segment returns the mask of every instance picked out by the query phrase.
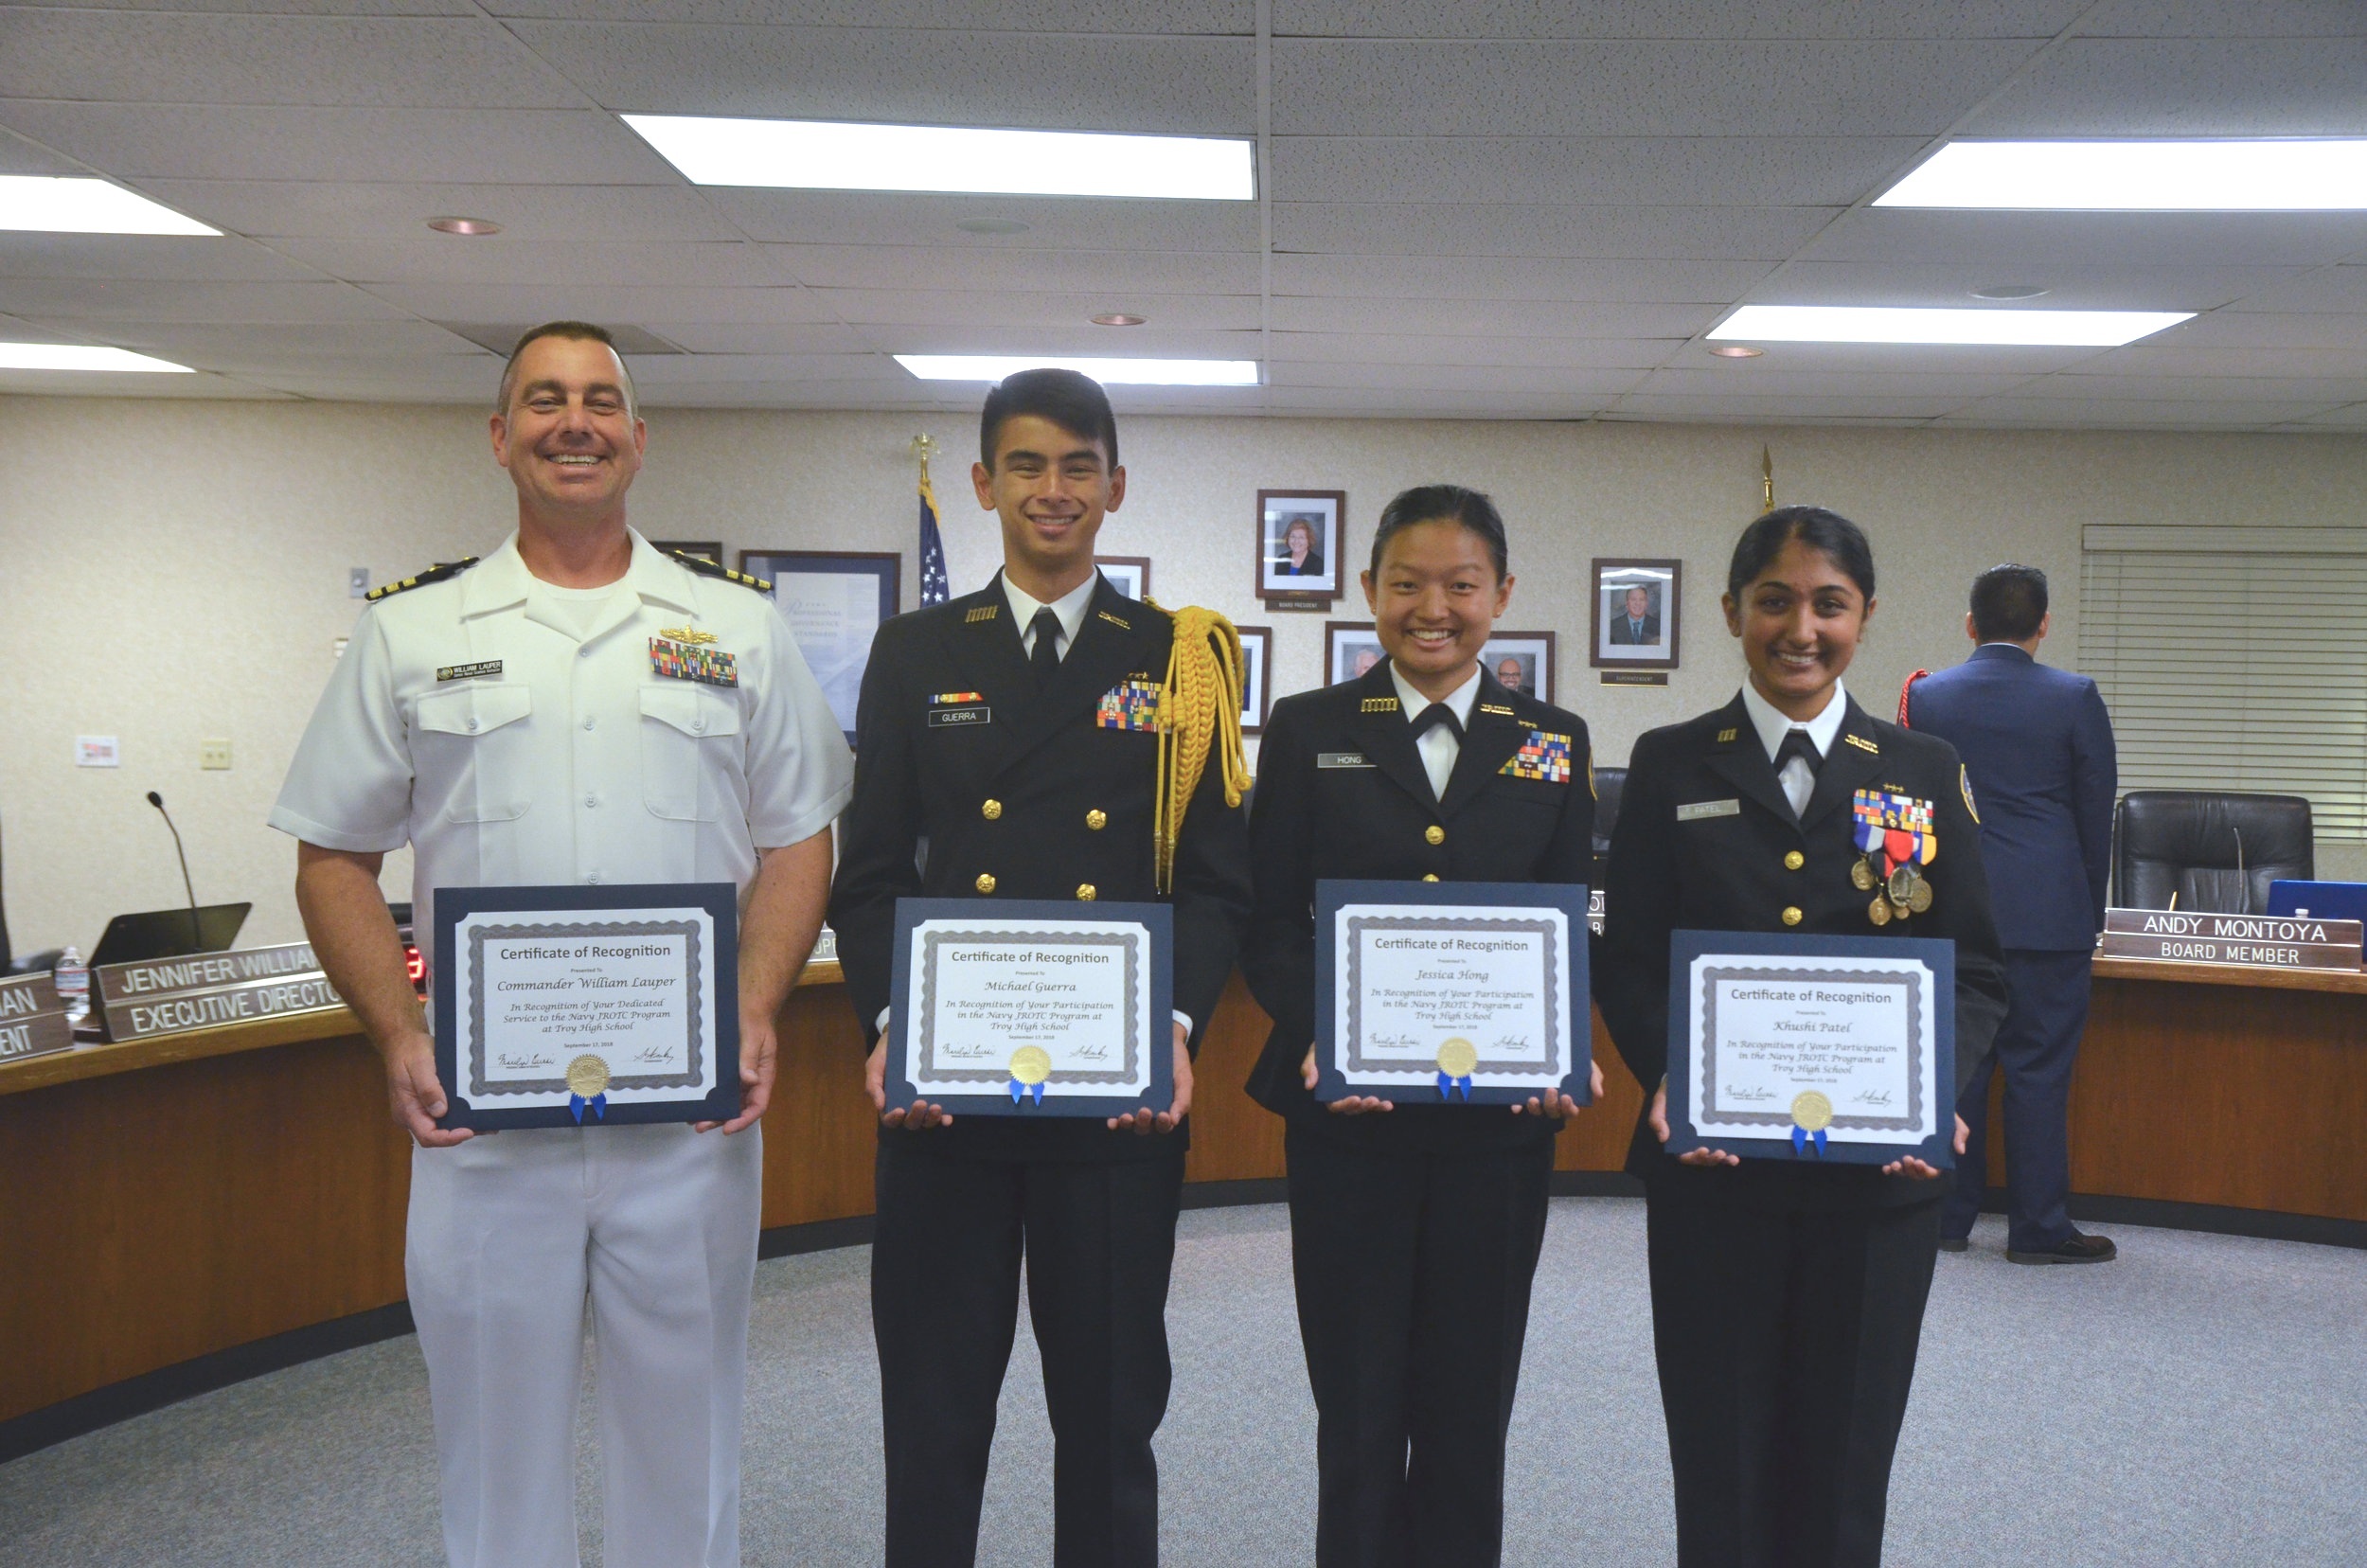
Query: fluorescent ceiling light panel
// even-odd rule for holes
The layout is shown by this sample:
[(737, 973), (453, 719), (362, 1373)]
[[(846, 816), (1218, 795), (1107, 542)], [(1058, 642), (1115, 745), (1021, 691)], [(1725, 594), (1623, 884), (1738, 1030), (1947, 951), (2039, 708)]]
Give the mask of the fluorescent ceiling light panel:
[(1876, 206), (2085, 210), (2367, 210), (2367, 139), (2270, 139), (2048, 142), (1967, 141), (1951, 143), (1874, 201)]
[(27, 370), (193, 373), (190, 367), (116, 347), (90, 346), (0, 342), (0, 369)]
[(898, 354), (893, 357), (918, 380), (996, 383), (1018, 371), (1035, 368), (1062, 368), (1076, 371), (1105, 384), (1248, 386), (1259, 384), (1259, 368), (1255, 361), (1228, 360)]
[(1254, 146), (1249, 140), (794, 120), (625, 115), (624, 120), (693, 183), (713, 186), (1224, 200), (1250, 200), (1255, 196)]
[(121, 187), (97, 178), (0, 175), (0, 230), (80, 233), (219, 237), (222, 231), (197, 222)]
[(2192, 318), (2195, 312), (2039, 310), (1745, 305), (1707, 335), (1716, 341), (2074, 347), (2119, 347)]

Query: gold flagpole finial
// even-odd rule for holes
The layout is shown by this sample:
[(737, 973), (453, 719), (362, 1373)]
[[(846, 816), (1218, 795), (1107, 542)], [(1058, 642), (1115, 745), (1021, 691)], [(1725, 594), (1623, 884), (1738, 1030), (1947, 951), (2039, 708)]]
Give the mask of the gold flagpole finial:
[(1762, 511), (1771, 511), (1775, 506), (1771, 458), (1769, 448), (1763, 444), (1762, 451), (1762, 465), (1763, 484)]
[(940, 444), (925, 432), (917, 435), (912, 438), (910, 445), (919, 463), (921, 481), (925, 484), (929, 483), (930, 473), (929, 468), (931, 456)]

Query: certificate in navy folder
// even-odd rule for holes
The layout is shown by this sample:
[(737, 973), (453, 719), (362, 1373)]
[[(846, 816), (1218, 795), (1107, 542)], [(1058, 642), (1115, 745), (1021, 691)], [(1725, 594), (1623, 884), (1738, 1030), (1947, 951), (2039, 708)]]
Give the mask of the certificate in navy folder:
[(885, 1087), (890, 1109), (923, 1099), (958, 1114), (1103, 1118), (1145, 1108), (1158, 1113), (1173, 1105), (1172, 910), (1164, 903), (899, 899)]
[(1757, 1159), (1883, 1165), (1912, 1155), (1939, 1169), (1954, 1167), (1954, 944), (1946, 940), (1679, 930), (1671, 938), (1666, 1152), (1673, 1155), (1706, 1147)]

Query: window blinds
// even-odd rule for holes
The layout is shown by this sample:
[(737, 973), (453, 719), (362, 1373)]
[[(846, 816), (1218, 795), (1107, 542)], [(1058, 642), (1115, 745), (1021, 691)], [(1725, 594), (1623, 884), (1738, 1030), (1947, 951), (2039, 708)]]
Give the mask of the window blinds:
[(2367, 840), (2367, 529), (2089, 526), (2083, 534), (2079, 668), (2097, 681), (2114, 722), (2122, 790), (2166, 788), (2301, 794), (2311, 801), (2316, 835), (2323, 840)]

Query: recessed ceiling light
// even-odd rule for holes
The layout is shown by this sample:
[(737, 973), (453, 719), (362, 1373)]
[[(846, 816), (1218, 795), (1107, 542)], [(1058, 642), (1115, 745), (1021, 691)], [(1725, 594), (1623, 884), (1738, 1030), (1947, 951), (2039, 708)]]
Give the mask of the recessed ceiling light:
[(2033, 284), (2002, 284), (1976, 288), (1970, 291), (1973, 297), (2000, 301), (2021, 300), (2042, 296), (2050, 292), (2046, 287)]
[(1258, 365), (1254, 361), (1186, 359), (1044, 357), (1015, 356), (897, 354), (893, 357), (917, 379), (993, 383), (1021, 370), (1052, 367), (1072, 369), (1105, 384), (1145, 384), (1240, 386), (1259, 384)]
[(693, 183), (714, 186), (1239, 200), (1254, 197), (1254, 143), (1239, 139), (625, 114), (624, 120)]
[(1108, 327), (1138, 327), (1146, 324), (1147, 318), (1141, 315), (1119, 312), (1112, 312), (1094, 315), (1090, 319), (1093, 324)]
[(1737, 344), (1722, 344), (1711, 347), (1709, 351), (1716, 356), (1732, 359), (1746, 359), (1761, 357), (1765, 351), (1758, 347)]
[(187, 217), (143, 196), (98, 178), (0, 175), (0, 229), (24, 231), (219, 237), (222, 231)]
[(978, 217), (959, 221), (955, 226), (965, 232), (983, 235), (1013, 235), (1027, 232), (1031, 226), (1024, 222), (1006, 218)]
[(116, 347), (96, 346), (0, 342), (0, 369), (25, 370), (191, 373), (191, 367)]
[(438, 232), (459, 236), (473, 237), (496, 235), (501, 232), (502, 224), (489, 219), (456, 216), (443, 216), (426, 220), (427, 226)]
[(2367, 140), (2356, 139), (2067, 141), (2063, 142), (1963, 141), (1949, 144), (1874, 201), (1877, 206), (2115, 210), (2336, 210), (2367, 208)]
[(1745, 305), (1708, 334), (1713, 339), (1751, 339), (1770, 341), (1888, 344), (2091, 347), (2119, 347), (2193, 317), (2190, 312), (2144, 312)]

